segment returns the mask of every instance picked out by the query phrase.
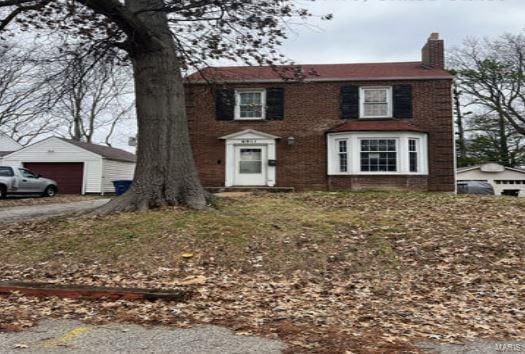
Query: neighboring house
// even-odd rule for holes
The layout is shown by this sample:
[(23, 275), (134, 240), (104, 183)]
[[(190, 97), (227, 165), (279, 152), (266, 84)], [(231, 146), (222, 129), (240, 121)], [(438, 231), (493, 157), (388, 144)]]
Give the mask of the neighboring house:
[(444, 69), (444, 42), (434, 32), (422, 48), (422, 61), (389, 63), (301, 65), (304, 81), (294, 82), (285, 79), (271, 67), (222, 67), (208, 68), (188, 76), (186, 84), (188, 121), (194, 155), (202, 182), (206, 187), (235, 186), (266, 186), (293, 187), (297, 189), (399, 189), (453, 192), (455, 188), (454, 169), (453, 125), (451, 95), (452, 76)]
[(135, 167), (135, 155), (123, 150), (105, 146), (54, 137), (50, 137), (34, 144), (27, 146), (4, 157), (4, 164), (14, 166), (23, 166), (46, 177), (56, 180), (59, 186), (59, 193), (78, 194), (93, 193), (102, 194), (115, 192), (112, 181), (133, 178)]
[(496, 195), (517, 195), (521, 197), (525, 197), (525, 170), (522, 169), (506, 167), (496, 163), (488, 163), (481, 165), (459, 168), (457, 169), (457, 183), (471, 181), (480, 181), (490, 183), (493, 187)]
[(2, 133), (0, 133), (0, 166), (3, 162), (3, 157), (13, 152), (22, 148), (23, 146), (8, 136)]

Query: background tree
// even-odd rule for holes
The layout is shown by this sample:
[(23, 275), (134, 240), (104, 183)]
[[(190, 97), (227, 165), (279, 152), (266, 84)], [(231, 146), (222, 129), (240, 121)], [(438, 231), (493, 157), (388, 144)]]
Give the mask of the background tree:
[(101, 213), (116, 211), (133, 210), (168, 205), (185, 204), (193, 208), (202, 209), (207, 207), (210, 197), (200, 184), (192, 154), (187, 125), (182, 71), (186, 68), (195, 67), (207, 62), (223, 58), (250, 63), (273, 65), (284, 61), (277, 49), (286, 35), (284, 30), (293, 18), (305, 18), (310, 15), (306, 10), (296, 7), (293, 0), (268, 1), (264, 0), (81, 0), (74, 1), (58, 0), (0, 0), (0, 7), (6, 11), (0, 22), (0, 31), (16, 19), (20, 28), (49, 28), (74, 34), (86, 49), (107, 55), (114, 54), (121, 57), (129, 57), (133, 68), (138, 126), (138, 137), (137, 166), (133, 186), (125, 195), (112, 201), (102, 208)]
[[(459, 166), (490, 161), (495, 161), (508, 166), (515, 166), (521, 164), (522, 139), (525, 134), (525, 79), (524, 75), (525, 55), (525, 34), (506, 34), (494, 39), (470, 39), (464, 42), (463, 46), (452, 51), (451, 59), (449, 64), (456, 75), (457, 83), (454, 89), (456, 120), (458, 134), (457, 147)], [(470, 109), (462, 114), (462, 109)]]
[(12, 43), (4, 41), (0, 47), (0, 132), (4, 133), (23, 144), (31, 143), (36, 137), (54, 131), (59, 125), (58, 121), (51, 116), (44, 118), (48, 113), (51, 98), (46, 88), (46, 80), (42, 68), (37, 65), (33, 57), (22, 48), (17, 47)]
[(89, 53), (77, 50), (67, 53), (62, 53), (62, 58), (51, 63), (51, 70), (54, 70), (53, 79), (48, 81), (49, 88), (57, 99), (51, 110), (51, 115), (60, 121), (62, 127), (67, 127), (66, 131), (61, 134), (78, 141), (92, 142), (96, 135), (104, 135), (103, 141), (108, 145), (117, 125), (123, 121), (133, 117), (133, 91), (131, 74), (128, 67), (118, 65), (113, 61), (100, 60)]
[(465, 94), (470, 96), (471, 102), (489, 111), (494, 111), (500, 116), (519, 133), (525, 135), (525, 34), (505, 34), (496, 39), (487, 39), (483, 40), (471, 39), (466, 41), (462, 47), (454, 51), (451, 64), (456, 72), (460, 87)]
[(499, 163), (509, 167), (525, 165), (525, 137), (515, 131), (511, 125), (505, 124), (503, 118), (493, 113), (491, 114), (482, 114), (474, 115), (469, 121), (469, 130), (470, 137), (467, 142), (467, 151), (466, 160), (469, 165), (485, 163), (490, 161)]

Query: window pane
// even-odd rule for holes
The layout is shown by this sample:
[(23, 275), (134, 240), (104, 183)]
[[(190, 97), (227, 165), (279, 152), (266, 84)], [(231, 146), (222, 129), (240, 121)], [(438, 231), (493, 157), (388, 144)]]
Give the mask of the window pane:
[(240, 108), (240, 117), (243, 118), (260, 118), (262, 115), (262, 106), (245, 105), (241, 105)]
[(263, 92), (238, 92), (239, 98), (239, 114), (240, 118), (262, 118), (262, 113), (263, 109), (262, 104), (262, 98)]
[(409, 139), (409, 168), (410, 172), (418, 172), (418, 164), (417, 147), (417, 143), (415, 139)]
[(262, 171), (262, 153), (261, 149), (240, 149), (239, 173), (244, 174), (260, 174)]
[(11, 167), (0, 167), (0, 177), (10, 177), (14, 176), (14, 175), (13, 171)]
[(262, 170), (262, 162), (260, 161), (240, 161), (239, 172), (239, 173), (244, 174), (260, 174)]
[(31, 171), (24, 169), (19, 169), (19, 170), (23, 177), (30, 178), (36, 178), (36, 175), (31, 172)]
[(240, 160), (243, 161), (261, 161), (261, 149), (241, 149), (240, 154)]
[(367, 103), (371, 102), (374, 103), (386, 103), (387, 101), (387, 89), (365, 89), (364, 92), (364, 102)]
[(343, 140), (339, 141), (339, 152), (347, 152), (347, 142), (346, 140)]
[(261, 103), (261, 97), (262, 93), (260, 92), (242, 92), (239, 94), (240, 98), (240, 104), (243, 105), (260, 105)]
[(366, 140), (361, 140), (361, 171), (365, 172), (369, 171), (372, 172), (393, 172), (397, 171), (397, 162), (396, 141), (393, 139), (368, 139)]
[(388, 113), (388, 105), (385, 103), (364, 103), (364, 116), (386, 116)]

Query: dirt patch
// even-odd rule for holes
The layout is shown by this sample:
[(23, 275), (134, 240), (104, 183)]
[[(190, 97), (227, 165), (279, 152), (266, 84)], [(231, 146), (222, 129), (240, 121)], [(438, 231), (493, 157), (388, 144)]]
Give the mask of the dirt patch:
[(31, 206), (36, 205), (55, 204), (75, 202), (90, 200), (101, 198), (101, 196), (93, 196), (71, 195), (58, 195), (52, 198), (46, 197), (47, 198), (39, 197), (11, 197), (11, 196), (6, 199), (0, 199), (0, 209), (5, 208), (19, 206)]
[(220, 199), (218, 209), (212, 212), (198, 212), (177, 208), (99, 218), (66, 219), (11, 225), (0, 230), (0, 279), (8, 279), (131, 287), (171, 288), (184, 284), (195, 292), (192, 300), (185, 303), (113, 301), (91, 302), (83, 300), (31, 299), (15, 295), (0, 299), (0, 328), (24, 328), (45, 317), (76, 318), (92, 322), (121, 321), (182, 326), (205, 323), (226, 325), (239, 333), (250, 333), (282, 338), (289, 346), (290, 352), (360, 352), (367, 353), (417, 351), (412, 344), (421, 341), (457, 342), (479, 338), (516, 340), (525, 338), (524, 284), (525, 280), (525, 200), (516, 198), (455, 196), (440, 193), (314, 193), (262, 194)]

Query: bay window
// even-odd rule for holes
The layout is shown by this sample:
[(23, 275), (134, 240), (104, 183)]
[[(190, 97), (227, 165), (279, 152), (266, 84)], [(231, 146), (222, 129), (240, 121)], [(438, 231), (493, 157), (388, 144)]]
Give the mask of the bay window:
[(427, 137), (426, 133), (402, 132), (344, 132), (327, 134), (328, 152), (328, 175), (380, 175), (411, 174), (424, 175), (428, 174), (427, 157)]

